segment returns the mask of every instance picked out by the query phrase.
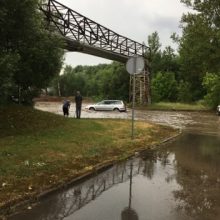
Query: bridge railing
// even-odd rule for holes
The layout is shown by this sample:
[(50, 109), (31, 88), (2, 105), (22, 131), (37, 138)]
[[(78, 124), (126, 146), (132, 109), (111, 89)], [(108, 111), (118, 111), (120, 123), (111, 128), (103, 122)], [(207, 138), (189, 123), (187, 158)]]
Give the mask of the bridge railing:
[(118, 34), (111, 30), (99, 24), (75, 11), (64, 5), (55, 0), (48, 0), (41, 6), (41, 10), (43, 11), (51, 25), (55, 26), (61, 34), (63, 36), (74, 41), (76, 41), (82, 44), (86, 44), (92, 46), (108, 51), (129, 57), (136, 55), (139, 55), (145, 57), (150, 48), (145, 45), (139, 43), (128, 38)]

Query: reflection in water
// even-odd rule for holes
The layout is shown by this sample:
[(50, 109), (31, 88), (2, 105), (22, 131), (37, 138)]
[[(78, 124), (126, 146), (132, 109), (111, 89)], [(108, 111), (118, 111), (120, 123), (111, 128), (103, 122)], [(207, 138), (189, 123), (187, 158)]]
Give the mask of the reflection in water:
[(122, 211), (121, 216), (121, 220), (138, 220), (138, 216), (135, 210), (134, 209), (133, 210), (131, 206), (132, 194), (132, 185), (133, 169), (133, 164), (131, 160), (130, 167), (130, 174), (129, 179), (130, 179), (129, 183), (130, 181), (129, 188), (129, 203), (128, 207), (127, 207)]
[(140, 158), (135, 158), (117, 165), (106, 171), (67, 190), (58, 193), (42, 201), (31, 210), (28, 210), (21, 214), (10, 218), (10, 220), (25, 220), (29, 219), (36, 220), (118, 220), (147, 220), (153, 220), (157, 219), (166, 220), (187, 220), (191, 219), (210, 220), (220, 219), (220, 162), (219, 158), (220, 154), (220, 138), (215, 136), (205, 136), (185, 134), (176, 141), (157, 151), (153, 150), (141, 154)]
[(220, 219), (220, 151), (220, 137), (202, 136), (189, 134), (184, 137), (177, 143), (175, 143), (175, 147), (178, 143), (178, 150), (175, 151), (176, 161), (177, 161), (176, 168), (177, 169), (176, 178), (178, 184), (182, 186), (182, 189), (174, 192), (175, 197), (177, 200), (184, 201), (184, 205), (179, 207), (186, 210), (188, 214), (196, 219)]
[[(55, 219), (59, 220), (64, 219), (83, 207), (93, 200), (100, 196), (102, 193), (108, 190), (112, 187), (124, 182), (130, 181), (130, 193), (131, 191), (131, 187), (132, 177), (139, 174), (141, 167), (143, 167), (143, 163), (140, 159), (136, 159), (136, 165), (134, 169), (132, 165), (128, 166), (129, 162), (122, 163), (117, 165), (101, 174), (82, 183), (72, 187), (71, 189), (61, 192), (43, 201), (30, 211), (27, 211), (21, 215), (14, 216), (10, 219), (16, 219), (50, 220)], [(131, 193), (130, 197), (129, 208), (131, 204)]]
[(143, 161), (144, 161), (144, 164), (143, 175), (149, 177), (147, 178), (152, 179), (153, 177), (153, 175), (155, 171), (155, 164), (157, 160), (157, 158), (154, 150), (149, 150), (147, 151), (141, 154), (143, 155), (141, 156)]

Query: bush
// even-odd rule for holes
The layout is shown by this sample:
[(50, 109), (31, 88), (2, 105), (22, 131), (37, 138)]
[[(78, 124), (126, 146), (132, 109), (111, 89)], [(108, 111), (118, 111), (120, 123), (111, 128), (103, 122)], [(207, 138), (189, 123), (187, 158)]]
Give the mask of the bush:
[(181, 80), (178, 87), (178, 101), (185, 103), (189, 103), (192, 102), (192, 94), (190, 90), (190, 84), (187, 82), (183, 82), (185, 81)]
[(177, 99), (177, 82), (175, 78), (175, 74), (172, 72), (163, 72), (165, 73), (160, 72), (156, 74), (156, 75), (152, 80), (151, 88), (152, 90), (152, 98), (153, 102), (166, 101), (176, 101)]
[(220, 102), (220, 73), (217, 74), (213, 73), (206, 73), (205, 77), (203, 79), (203, 86), (206, 90), (207, 94), (205, 95), (204, 99), (209, 106), (213, 108), (217, 108), (216, 107)]

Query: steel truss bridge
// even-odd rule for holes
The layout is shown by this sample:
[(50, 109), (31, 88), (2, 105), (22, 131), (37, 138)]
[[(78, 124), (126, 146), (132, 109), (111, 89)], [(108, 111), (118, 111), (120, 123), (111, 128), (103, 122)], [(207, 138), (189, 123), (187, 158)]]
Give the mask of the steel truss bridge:
[(88, 18), (75, 11), (64, 5), (55, 0), (48, 0), (42, 4), (40, 8), (43, 12), (47, 20), (50, 27), (56, 27), (53, 29), (63, 36), (66, 42), (66, 50), (84, 53), (97, 56), (104, 58), (121, 62), (126, 63), (129, 58), (133, 56), (141, 56), (145, 58), (146, 62), (145, 69), (142, 74), (138, 77), (137, 83), (136, 96), (137, 100), (141, 103), (150, 103), (149, 86), (149, 72), (148, 68), (146, 55), (150, 53), (150, 48), (143, 44), (137, 42), (121, 35), (111, 30)]

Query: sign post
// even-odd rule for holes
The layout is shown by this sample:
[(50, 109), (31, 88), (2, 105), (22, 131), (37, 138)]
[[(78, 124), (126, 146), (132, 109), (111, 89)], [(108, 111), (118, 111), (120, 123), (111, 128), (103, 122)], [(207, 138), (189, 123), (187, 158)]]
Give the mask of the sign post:
[(144, 67), (144, 61), (143, 57), (138, 56), (134, 56), (134, 57), (129, 58), (126, 64), (126, 68), (129, 74), (131, 74), (133, 78), (132, 101), (132, 127), (131, 138), (134, 139), (134, 122), (135, 114), (134, 116), (135, 99), (135, 76), (143, 71)]

